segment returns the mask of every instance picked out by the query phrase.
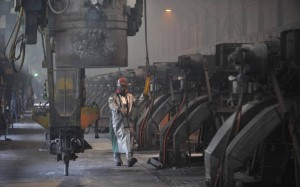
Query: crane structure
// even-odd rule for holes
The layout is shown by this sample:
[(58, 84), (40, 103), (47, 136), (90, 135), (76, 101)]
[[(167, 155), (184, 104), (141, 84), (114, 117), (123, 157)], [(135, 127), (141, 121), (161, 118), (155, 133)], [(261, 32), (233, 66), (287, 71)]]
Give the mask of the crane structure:
[[(19, 12), (20, 18), (16, 27), (19, 28), (21, 23), (21, 18), (24, 14), (25, 20), (25, 31), (22, 42), (24, 45), (37, 44), (37, 33), (40, 32), (43, 37), (45, 59), (42, 65), (47, 69), (47, 95), (50, 107), (47, 110), (50, 135), (49, 135), (50, 153), (56, 155), (58, 161), (63, 161), (65, 165), (65, 175), (68, 175), (69, 161), (77, 158), (76, 154), (82, 152), (89, 147), (87, 143), (84, 139), (84, 133), (81, 121), (84, 104), (86, 99), (85, 86), (85, 68), (124, 67), (128, 65), (127, 36), (134, 36), (139, 29), (142, 23), (141, 19), (143, 10), (143, 0), (137, 0), (134, 7), (127, 6), (127, 0), (106, 0), (102, 1), (82, 0), (17, 0), (15, 10)], [(16, 37), (18, 38), (19, 29), (17, 29)], [(92, 110), (99, 115), (99, 110)], [(44, 113), (40, 110), (37, 115)]]

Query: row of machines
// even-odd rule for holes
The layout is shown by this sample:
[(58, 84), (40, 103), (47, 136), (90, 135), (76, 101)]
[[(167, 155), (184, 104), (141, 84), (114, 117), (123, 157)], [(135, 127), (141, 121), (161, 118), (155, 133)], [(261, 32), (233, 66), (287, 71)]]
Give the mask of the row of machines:
[[(159, 168), (175, 166), (177, 167), (191, 165), (193, 160), (193, 153), (202, 153), (204, 160), (206, 184), (212, 186), (299, 186), (299, 127), (298, 123), (300, 94), (299, 81), (299, 57), (300, 29), (282, 31), (280, 38), (272, 38), (268, 41), (260, 43), (226, 43), (217, 45), (215, 55), (204, 55), (200, 54), (184, 55), (178, 57), (178, 62), (168, 63), (153, 63), (151, 96), (149, 101), (137, 107), (138, 114), (135, 119), (135, 137), (138, 150), (157, 150), (159, 158), (150, 158), (148, 162)], [(142, 93), (143, 81), (139, 81), (141, 85), (137, 84), (136, 96)], [(113, 84), (117, 81), (116, 75)], [(107, 98), (102, 99), (107, 103)], [(107, 90), (107, 94), (113, 90)]]
[(239, 72), (235, 78), (231, 77), (231, 80), (237, 79), (237, 103), (235, 112), (224, 121), (212, 139), (205, 151), (205, 169), (207, 186), (299, 186), (299, 127), (298, 123), (299, 115), (299, 99), (300, 93), (299, 86), (299, 43), (300, 29), (294, 29), (281, 32), (280, 39), (274, 38), (261, 43), (251, 44), (244, 44), (235, 48), (233, 52), (226, 56), (229, 61)]

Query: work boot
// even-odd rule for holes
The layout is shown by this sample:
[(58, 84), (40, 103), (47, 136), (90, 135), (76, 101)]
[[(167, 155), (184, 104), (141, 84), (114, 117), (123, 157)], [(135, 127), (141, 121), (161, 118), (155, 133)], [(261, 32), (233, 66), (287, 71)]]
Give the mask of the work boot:
[(121, 158), (121, 154), (119, 153), (114, 153), (114, 161), (116, 166), (121, 166), (123, 163)]
[(126, 154), (127, 159), (128, 167), (132, 167), (137, 161), (137, 159), (133, 157), (133, 153), (131, 152), (127, 153)]

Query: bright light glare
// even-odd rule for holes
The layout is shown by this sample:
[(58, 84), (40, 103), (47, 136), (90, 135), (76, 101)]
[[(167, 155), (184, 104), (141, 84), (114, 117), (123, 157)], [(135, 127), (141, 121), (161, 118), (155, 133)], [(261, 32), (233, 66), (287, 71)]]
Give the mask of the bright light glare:
[(35, 72), (34, 77), (37, 77), (38, 75), (38, 73), (36, 73)]
[(166, 10), (164, 11), (169, 13), (173, 11), (170, 9), (164, 9)]

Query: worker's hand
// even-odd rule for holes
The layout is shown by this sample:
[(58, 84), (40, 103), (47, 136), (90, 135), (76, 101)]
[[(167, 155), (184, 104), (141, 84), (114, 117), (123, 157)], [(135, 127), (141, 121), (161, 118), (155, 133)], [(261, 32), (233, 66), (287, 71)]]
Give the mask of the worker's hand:
[(122, 115), (127, 115), (127, 109), (125, 108), (120, 108), (119, 111), (120, 111)]

